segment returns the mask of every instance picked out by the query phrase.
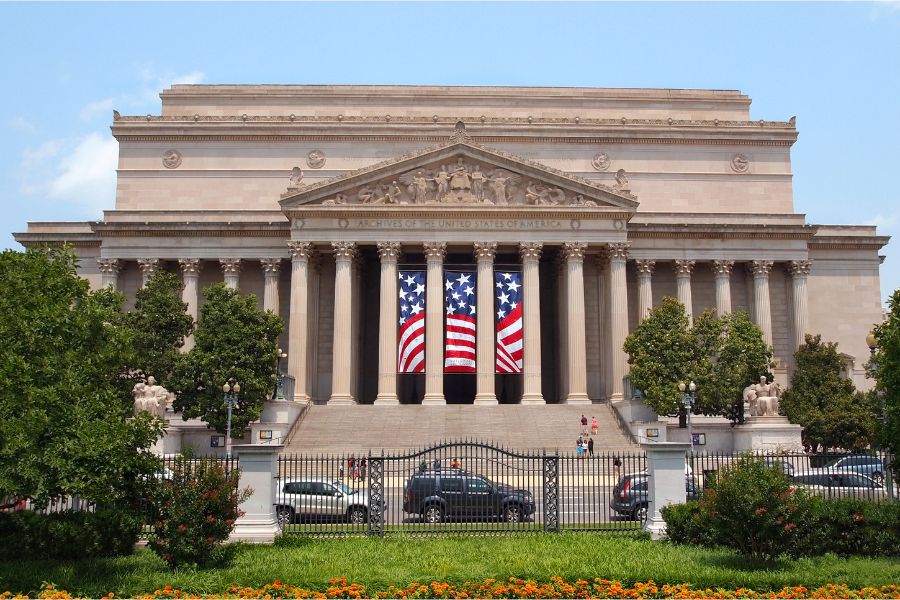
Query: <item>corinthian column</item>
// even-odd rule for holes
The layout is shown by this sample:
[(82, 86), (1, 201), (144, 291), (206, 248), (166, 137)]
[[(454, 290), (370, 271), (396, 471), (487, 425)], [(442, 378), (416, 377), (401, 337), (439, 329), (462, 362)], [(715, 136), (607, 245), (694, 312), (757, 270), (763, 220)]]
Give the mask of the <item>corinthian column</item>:
[(691, 281), (691, 274), (695, 264), (695, 260), (676, 260), (675, 264), (677, 299), (685, 308), (689, 323), (693, 323), (692, 304)]
[(427, 262), (426, 300), (426, 385), (422, 404), (447, 404), (443, 392), (443, 281), (443, 262), (446, 252), (446, 244), (442, 242), (423, 243)]
[(595, 258), (596, 262), (598, 287), (598, 306), (597, 317), (599, 325), (599, 361), (600, 365), (599, 374), (600, 383), (599, 387), (601, 398), (608, 400), (610, 393), (609, 382), (610, 378), (609, 371), (609, 345), (607, 341), (609, 337), (609, 322), (608, 297), (609, 285), (608, 281), (609, 275), (609, 261), (606, 249), (602, 248)]
[(807, 280), (811, 266), (811, 261), (806, 260), (804, 261), (792, 261), (790, 264), (790, 270), (792, 277), (793, 305), (793, 318), (794, 350), (798, 349), (805, 341), (805, 335), (808, 331), (808, 301)]
[(118, 288), (118, 274), (121, 269), (121, 262), (117, 259), (100, 258), (97, 260), (101, 276), (101, 288), (112, 287), (114, 290)]
[(498, 404), (495, 389), (495, 366), (496, 360), (494, 314), (493, 316), (494, 298), (493, 264), (497, 246), (497, 242), (475, 242), (474, 251), (477, 261), (477, 319), (476, 323), (477, 349), (477, 384), (474, 404)]
[(651, 312), (653, 307), (652, 284), (652, 276), (656, 260), (635, 260), (635, 265), (637, 272), (639, 303), (639, 320), (643, 320)]
[(591, 402), (587, 392), (585, 331), (586, 331), (583, 266), (584, 253), (588, 245), (583, 242), (566, 242), (563, 249), (566, 258), (568, 323), (567, 334), (568, 361), (569, 369), (568, 376), (569, 382), (566, 404), (586, 404)]
[(402, 246), (396, 242), (378, 242), (377, 247), (381, 261), (380, 274), (379, 352), (378, 374), (378, 391), (374, 404), (379, 405), (399, 405), (397, 390), (397, 359), (398, 283), (397, 265)]
[(336, 264), (335, 277), (333, 354), (332, 367), (332, 389), (329, 404), (353, 404), (355, 400), (352, 393), (352, 333), (353, 259), (356, 253), (356, 244), (352, 242), (332, 242)]
[(763, 260), (758, 260), (751, 263), (751, 269), (753, 274), (754, 292), (754, 322), (762, 329), (764, 340), (769, 346), (773, 346), (769, 287), (769, 274), (774, 262)]
[[(187, 306), (187, 314), (191, 316), (195, 324), (198, 319), (199, 293), (199, 283), (200, 259), (180, 259), (179, 264), (181, 268), (183, 281), (182, 300)], [(194, 337), (192, 335), (185, 338), (181, 351), (186, 352), (193, 348), (194, 344)]]
[(264, 294), (264, 309), (272, 312), (277, 315), (279, 314), (279, 275), (281, 263), (281, 259), (277, 258), (260, 259), (265, 275)]
[(148, 259), (137, 259), (138, 265), (142, 273), (142, 287), (146, 287), (149, 280), (155, 273), (158, 270), (159, 260), (154, 258)]
[(239, 289), (239, 276), (241, 265), (241, 259), (237, 258), (230, 258), (226, 259), (220, 259), (220, 264), (224, 278), (224, 282), (227, 288), (237, 290)]
[(290, 309), (288, 333), (288, 374), (295, 378), (294, 394), (293, 401), (309, 401), (307, 375), (307, 354), (309, 350), (307, 336), (309, 263), (312, 252), (312, 245), (307, 242), (288, 242), (291, 255), (291, 278)]
[(623, 349), (624, 342), (628, 334), (627, 288), (626, 271), (626, 263), (629, 244), (625, 243), (612, 243), (608, 245), (610, 274), (610, 342), (611, 346), (609, 355), (612, 365), (611, 373), (612, 381), (612, 388), (611, 401), (618, 401), (623, 399), (624, 393), (624, 378), (626, 371), (627, 357)]
[(524, 375), (524, 386), (521, 404), (546, 404), (542, 392), (541, 349), (540, 287), (539, 263), (542, 247), (541, 242), (521, 242), (520, 249), (523, 272), (523, 305)]
[(732, 308), (730, 278), (731, 271), (735, 261), (727, 260), (715, 260), (712, 266), (714, 272), (715, 278), (716, 310), (719, 317), (732, 312)]

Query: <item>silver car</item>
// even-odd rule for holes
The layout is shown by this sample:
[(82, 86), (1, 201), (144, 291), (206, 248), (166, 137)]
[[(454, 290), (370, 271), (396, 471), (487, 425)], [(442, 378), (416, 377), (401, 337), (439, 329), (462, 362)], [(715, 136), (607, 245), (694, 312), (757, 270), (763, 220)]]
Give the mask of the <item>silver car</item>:
[(300, 518), (316, 520), (335, 520), (344, 519), (350, 523), (360, 525), (367, 522), (369, 510), (369, 498), (366, 490), (354, 490), (338, 480), (326, 478), (311, 478), (278, 479), (275, 508), (279, 524), (285, 526)]
[(880, 485), (884, 485), (884, 467), (881, 459), (877, 456), (860, 454), (845, 456), (834, 459), (822, 467), (822, 471), (848, 473), (855, 473), (869, 477)]
[(835, 473), (822, 470), (809, 470), (811, 471), (795, 472), (790, 478), (792, 483), (799, 487), (804, 488), (815, 494), (830, 497), (848, 497), (875, 500), (885, 498), (885, 489), (871, 478), (855, 473)]

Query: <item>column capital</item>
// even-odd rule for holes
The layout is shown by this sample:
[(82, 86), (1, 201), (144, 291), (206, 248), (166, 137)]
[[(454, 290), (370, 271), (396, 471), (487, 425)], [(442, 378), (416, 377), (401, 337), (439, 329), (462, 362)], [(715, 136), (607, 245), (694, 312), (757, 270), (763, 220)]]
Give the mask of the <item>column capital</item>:
[(563, 246), (563, 253), (567, 262), (579, 262), (583, 261), (585, 251), (587, 250), (588, 244), (585, 242), (565, 242)]
[(628, 257), (628, 251), (630, 247), (630, 242), (617, 242), (613, 243), (607, 244), (607, 252), (611, 261), (625, 261)]
[(198, 276), (201, 269), (201, 264), (200, 259), (192, 258), (185, 259), (179, 259), (178, 261), (183, 274), (187, 276)]
[(495, 258), (497, 246), (497, 242), (474, 242), (474, 254), (477, 260), (481, 261), (483, 259), (492, 261)]
[(357, 246), (355, 242), (349, 242), (344, 241), (340, 242), (332, 242), (331, 244), (333, 251), (336, 260), (351, 260), (357, 254)]
[(440, 259), (442, 262), (446, 255), (446, 242), (424, 242), (423, 245), (425, 255), (427, 260)]
[(716, 260), (711, 263), (711, 267), (716, 277), (729, 277), (733, 267), (735, 261), (731, 260)]
[(695, 260), (684, 259), (674, 260), (674, 266), (676, 277), (690, 277), (696, 262)]
[(749, 267), (752, 273), (755, 278), (760, 277), (768, 278), (770, 272), (773, 265), (773, 261), (767, 260), (755, 260), (751, 262)]
[(292, 260), (305, 259), (309, 259), (315, 252), (311, 243), (310, 242), (292, 241), (288, 243), (288, 245)]
[(519, 246), (520, 255), (523, 261), (523, 262), (532, 260), (536, 261), (540, 259), (543, 246), (542, 242), (521, 242)]
[(655, 260), (645, 259), (635, 259), (635, 265), (636, 269), (639, 274), (647, 275), (651, 275), (653, 274), (656, 262)]
[(224, 275), (236, 275), (240, 272), (242, 259), (238, 258), (221, 258), (219, 260), (221, 269)]
[(812, 261), (808, 260), (801, 260), (799, 261), (791, 261), (789, 264), (789, 268), (791, 275), (795, 278), (809, 276)]
[(139, 267), (143, 274), (148, 277), (155, 273), (158, 268), (159, 264), (159, 259), (153, 258), (138, 258), (137, 261)]
[(121, 261), (119, 259), (111, 258), (98, 258), (97, 261), (100, 272), (104, 274), (117, 274), (121, 271), (122, 267)]
[(281, 258), (261, 258), (260, 262), (266, 276), (271, 277), (277, 276), (280, 270), (281, 264)]
[(393, 261), (397, 261), (402, 251), (400, 242), (378, 242), (377, 247), (379, 256), (382, 262)]

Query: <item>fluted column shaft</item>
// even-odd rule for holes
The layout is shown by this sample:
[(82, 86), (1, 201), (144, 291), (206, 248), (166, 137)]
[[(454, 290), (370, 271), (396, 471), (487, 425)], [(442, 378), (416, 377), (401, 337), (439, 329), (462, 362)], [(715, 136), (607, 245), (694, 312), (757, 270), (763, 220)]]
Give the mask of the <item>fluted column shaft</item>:
[(591, 403), (587, 392), (586, 353), (585, 330), (586, 332), (583, 264), (584, 253), (587, 248), (587, 244), (583, 242), (568, 242), (563, 245), (566, 259), (568, 323), (567, 334), (568, 361), (569, 369), (568, 375), (569, 383), (566, 404), (580, 404)]
[(493, 265), (497, 246), (497, 242), (475, 242), (474, 251), (477, 262), (477, 278), (476, 365), (477, 371), (475, 404), (498, 404), (495, 387), (495, 369), (496, 359), (494, 315), (494, 296)]
[(378, 391), (374, 404), (400, 404), (397, 392), (397, 364), (398, 276), (397, 265), (402, 246), (396, 242), (380, 242), (377, 246), (381, 262), (380, 269), (379, 353), (378, 376)]
[(606, 252), (604, 248), (595, 258), (597, 271), (598, 293), (598, 309), (597, 316), (600, 334), (599, 355), (599, 391), (602, 399), (608, 400), (610, 392), (609, 385), (609, 350), (607, 340), (609, 336), (608, 315), (608, 257)]
[(652, 277), (655, 264), (655, 260), (635, 260), (635, 266), (637, 271), (639, 310), (639, 320), (643, 320), (652, 310), (653, 306), (652, 283)]
[(715, 276), (715, 285), (716, 305), (717, 315), (720, 317), (732, 312), (732, 307), (730, 277), (734, 261), (728, 260), (716, 260), (713, 264), (713, 268)]
[(691, 275), (695, 264), (695, 260), (675, 260), (676, 286), (677, 299), (685, 308), (689, 323), (693, 323), (691, 279)]
[(159, 265), (159, 260), (154, 258), (149, 259), (138, 259), (137, 261), (142, 274), (142, 287), (146, 287), (147, 283), (157, 270)]
[(629, 243), (613, 243), (608, 245), (609, 251), (610, 285), (610, 326), (611, 334), (610, 339), (611, 347), (610, 352), (612, 384), (611, 401), (622, 400), (624, 395), (624, 378), (626, 371), (627, 357), (624, 351), (623, 346), (628, 333), (627, 289), (626, 266)]
[(524, 378), (524, 386), (521, 404), (546, 404), (542, 391), (541, 344), (540, 289), (539, 261), (542, 249), (542, 244), (538, 242), (521, 242), (520, 246), (523, 274), (523, 328), (524, 354), (523, 358)]
[(311, 244), (307, 242), (289, 242), (291, 257), (291, 280), (290, 309), (288, 333), (288, 374), (295, 378), (294, 396), (293, 401), (309, 401), (308, 384), (307, 354), (309, 350), (307, 343), (308, 295), (309, 263), (313, 249)]
[(229, 258), (227, 259), (220, 259), (220, 265), (223, 273), (225, 286), (230, 289), (239, 290), (239, 276), (241, 265), (241, 259), (233, 258)]
[(99, 258), (97, 262), (101, 273), (101, 288), (112, 287), (114, 290), (118, 288), (118, 274), (121, 269), (121, 262), (117, 259), (111, 259)]
[(425, 393), (421, 404), (446, 404), (443, 389), (443, 321), (444, 317), (443, 308), (443, 262), (446, 252), (446, 244), (442, 242), (424, 243), (427, 267), (426, 296), (426, 378)]
[(811, 266), (811, 261), (792, 261), (790, 267), (792, 278), (793, 304), (793, 318), (794, 350), (798, 349), (805, 341), (805, 336), (808, 331), (808, 298), (807, 281)]
[(270, 311), (277, 315), (279, 314), (279, 276), (281, 263), (281, 259), (277, 258), (272, 258), (268, 259), (261, 259), (261, 265), (264, 271), (265, 278), (264, 283), (264, 300), (263, 304), (264, 310)]
[(764, 340), (769, 346), (773, 346), (769, 285), (769, 274), (773, 264), (772, 261), (759, 260), (751, 262), (751, 267), (753, 275), (754, 291), (754, 322), (762, 329)]
[(352, 354), (353, 350), (352, 335), (353, 259), (356, 253), (356, 245), (352, 242), (332, 242), (336, 262), (335, 277), (333, 351), (332, 368), (332, 389), (329, 404), (353, 404), (355, 400), (352, 393), (352, 369), (353, 365)]
[[(196, 323), (198, 319), (199, 293), (199, 283), (200, 259), (180, 259), (179, 264), (181, 268), (183, 281), (182, 300), (187, 306), (186, 311)], [(195, 341), (193, 335), (185, 338), (182, 348), (182, 352), (187, 352), (194, 347)]]

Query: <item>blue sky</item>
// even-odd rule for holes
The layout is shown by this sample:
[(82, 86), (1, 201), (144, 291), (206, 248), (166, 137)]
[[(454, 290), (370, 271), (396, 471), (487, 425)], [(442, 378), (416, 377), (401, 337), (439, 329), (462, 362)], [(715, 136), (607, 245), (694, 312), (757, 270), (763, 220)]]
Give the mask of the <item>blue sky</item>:
[(896, 176), (900, 158), (900, 1), (869, 3), (406, 3), (0, 3), (0, 86), (0, 247), (19, 248), (10, 233), (25, 230), (27, 221), (95, 219), (114, 205), (116, 143), (109, 134), (113, 107), (125, 114), (160, 113), (158, 92), (174, 82), (593, 86), (739, 89), (752, 98), (751, 119), (785, 120), (796, 114), (800, 136), (793, 149), (795, 208), (814, 224), (878, 224), (880, 233), (896, 237), (885, 249), (881, 275), (883, 298), (900, 285), (900, 194)]

